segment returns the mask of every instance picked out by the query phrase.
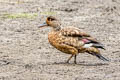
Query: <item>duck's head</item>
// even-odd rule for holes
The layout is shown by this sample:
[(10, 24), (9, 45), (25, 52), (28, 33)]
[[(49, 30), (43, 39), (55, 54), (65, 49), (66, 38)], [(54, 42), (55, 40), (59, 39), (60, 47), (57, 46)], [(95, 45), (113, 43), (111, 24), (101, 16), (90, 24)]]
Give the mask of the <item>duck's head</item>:
[(59, 20), (52, 16), (48, 16), (50, 17), (47, 17), (46, 22), (45, 22), (39, 26), (39, 28), (43, 27), (47, 27), (48, 26), (53, 27), (51, 28), (58, 30), (56, 29), (60, 29), (60, 25), (61, 25), (59, 21)]

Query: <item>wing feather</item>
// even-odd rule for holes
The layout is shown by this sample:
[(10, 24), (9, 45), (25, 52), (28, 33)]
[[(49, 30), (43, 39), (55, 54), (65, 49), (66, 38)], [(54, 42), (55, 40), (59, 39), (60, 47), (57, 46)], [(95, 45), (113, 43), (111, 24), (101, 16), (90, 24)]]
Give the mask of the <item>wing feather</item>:
[(75, 28), (65, 28), (61, 30), (61, 31), (64, 36), (75, 37), (90, 37), (90, 35), (82, 31), (79, 30), (81, 29)]
[[(86, 44), (91, 43), (89, 44), (94, 44), (90, 46), (90, 45), (88, 46), (92, 47), (101, 48), (102, 47), (103, 48), (102, 44), (96, 40), (96, 39), (92, 37), (88, 34), (84, 32), (80, 31), (80, 29), (76, 28), (65, 28), (61, 30), (61, 34), (65, 37), (67, 38), (65, 38), (66, 40), (65, 39), (64, 44), (71, 46), (72, 46), (79, 49), (79, 48), (83, 47), (84, 48), (83, 46)], [(87, 41), (84, 41), (85, 40)]]

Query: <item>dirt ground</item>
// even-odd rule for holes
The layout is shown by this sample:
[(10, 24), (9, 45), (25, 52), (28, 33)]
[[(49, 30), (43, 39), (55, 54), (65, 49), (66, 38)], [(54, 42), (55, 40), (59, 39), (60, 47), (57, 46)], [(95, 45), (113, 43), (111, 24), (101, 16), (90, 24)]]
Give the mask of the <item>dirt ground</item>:
[[(9, 2), (6, 0), (0, 0), (0, 16), (2, 16), (7, 13), (13, 14), (18, 13), (37, 13), (38, 15), (37, 17), (33, 19), (27, 18), (0, 18), (0, 80), (120, 80), (120, 25), (120, 0), (19, 0), (19, 2), (16, 0), (12, 0)], [(105, 57), (110, 59), (112, 61), (108, 62), (104, 62), (100, 60), (99, 60), (95, 57), (88, 54), (79, 54), (77, 58), (77, 64), (74, 64), (72, 59), (69, 64), (64, 63), (68, 58), (71, 55), (65, 54), (57, 50), (50, 45), (47, 38), (47, 34), (50, 32), (50, 28), (44, 28), (40, 29), (39, 30), (38, 25), (44, 22), (47, 16), (48, 16), (51, 15), (58, 17), (59, 18), (61, 22), (63, 27), (67, 25), (71, 26), (71, 25), (79, 28), (82, 30), (87, 32), (96, 38), (100, 41), (105, 45), (106, 50), (101, 50), (101, 52)]]

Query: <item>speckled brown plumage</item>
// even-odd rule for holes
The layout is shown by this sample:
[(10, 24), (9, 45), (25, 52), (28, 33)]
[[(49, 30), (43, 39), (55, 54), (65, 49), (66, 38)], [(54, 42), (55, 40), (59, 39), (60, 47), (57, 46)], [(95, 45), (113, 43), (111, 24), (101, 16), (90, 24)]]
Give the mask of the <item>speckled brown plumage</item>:
[(49, 26), (53, 28), (51, 32), (48, 35), (48, 39), (51, 45), (55, 47), (57, 49), (65, 53), (70, 54), (71, 54), (71, 55), (67, 61), (68, 63), (70, 59), (74, 56), (75, 56), (74, 59), (74, 63), (76, 63), (76, 57), (78, 53), (82, 53), (86, 52), (95, 56), (102, 60), (107, 61), (109, 61), (101, 55), (99, 49), (97, 48), (101, 48), (104, 49), (102, 44), (88, 34), (84, 32), (80, 31), (80, 29), (72, 27), (67, 27), (62, 29), (61, 26), (60, 22), (54, 17), (53, 16), (49, 16), (46, 21), (46, 24), (40, 26), (40, 27), (45, 26)]

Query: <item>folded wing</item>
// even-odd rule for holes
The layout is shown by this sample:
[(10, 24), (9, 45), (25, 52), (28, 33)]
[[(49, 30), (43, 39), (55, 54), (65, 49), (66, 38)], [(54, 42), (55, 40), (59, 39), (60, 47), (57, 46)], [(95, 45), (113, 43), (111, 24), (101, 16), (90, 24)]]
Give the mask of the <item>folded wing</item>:
[(103, 45), (104, 44), (102, 44), (96, 40), (96, 39), (92, 37), (88, 34), (84, 32), (80, 31), (80, 29), (76, 28), (64, 28), (66, 29), (62, 29), (62, 31), (61, 31), (63, 36), (67, 37), (68, 41), (67, 39), (65, 43), (68, 44), (79, 47), (80, 46), (81, 47), (82, 46), (84, 48), (94, 47), (97, 48), (105, 49)]

